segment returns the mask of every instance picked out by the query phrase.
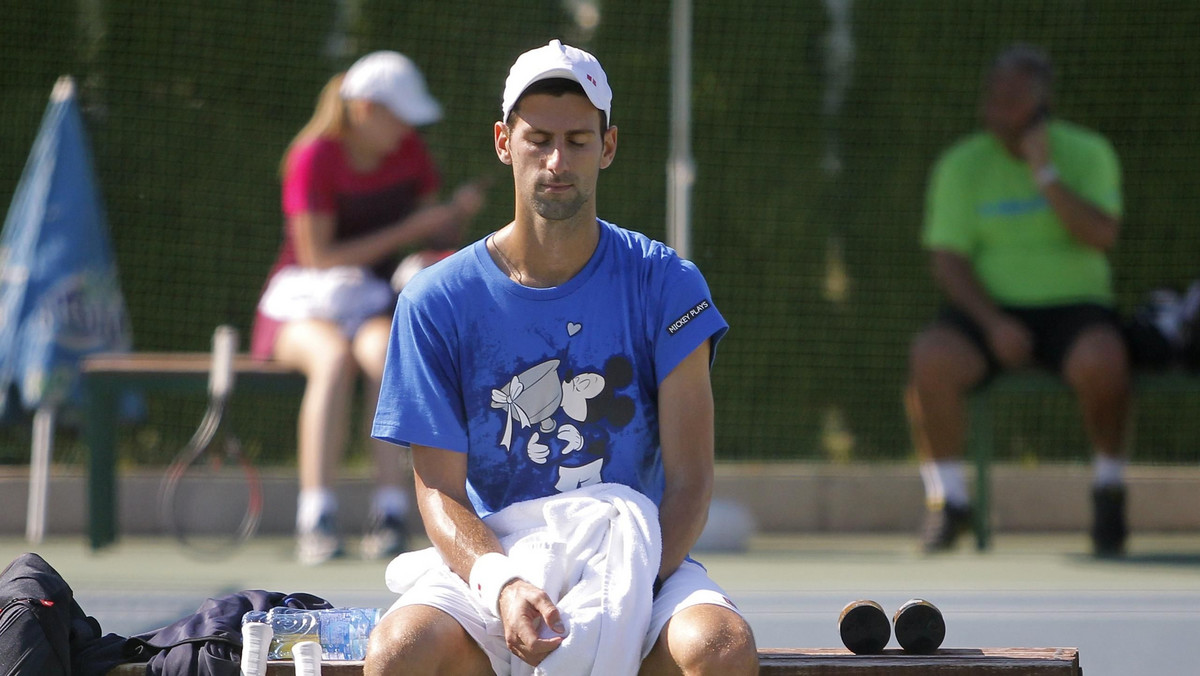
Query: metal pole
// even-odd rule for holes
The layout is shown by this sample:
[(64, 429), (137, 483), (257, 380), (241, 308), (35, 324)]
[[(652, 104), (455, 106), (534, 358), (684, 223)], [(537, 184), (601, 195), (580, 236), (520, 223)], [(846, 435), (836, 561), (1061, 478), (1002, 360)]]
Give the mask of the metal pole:
[(682, 258), (691, 258), (690, 196), (695, 177), (695, 167), (691, 151), (690, 137), (691, 133), (691, 66), (692, 0), (673, 0), (672, 18), (671, 93), (671, 118), (670, 157), (668, 163), (667, 242)]
[(30, 481), (27, 511), (26, 538), (29, 542), (36, 544), (42, 542), (45, 531), (45, 523), (48, 498), (49, 471), (53, 450), (53, 439), (56, 410), (53, 405), (47, 404), (38, 408), (33, 418), (33, 434), (30, 467)]

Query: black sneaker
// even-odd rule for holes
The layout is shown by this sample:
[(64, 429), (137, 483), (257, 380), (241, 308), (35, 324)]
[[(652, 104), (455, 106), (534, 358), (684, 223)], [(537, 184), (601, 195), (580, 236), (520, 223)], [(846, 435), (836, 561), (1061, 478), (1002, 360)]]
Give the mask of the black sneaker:
[(1123, 485), (1093, 487), (1093, 522), (1091, 533), (1094, 554), (1098, 557), (1114, 557), (1123, 555), (1128, 534), (1125, 511), (1125, 502), (1126, 490)]
[(958, 506), (946, 504), (940, 507), (931, 507), (927, 510), (922, 532), (922, 546), (924, 551), (928, 553), (947, 551), (954, 547), (959, 536), (971, 529), (971, 510), (969, 506)]
[(369, 559), (391, 558), (407, 550), (409, 542), (409, 531), (402, 516), (387, 514), (382, 515), (374, 514), (369, 520), (367, 529), (361, 544), (361, 552), (363, 557)]

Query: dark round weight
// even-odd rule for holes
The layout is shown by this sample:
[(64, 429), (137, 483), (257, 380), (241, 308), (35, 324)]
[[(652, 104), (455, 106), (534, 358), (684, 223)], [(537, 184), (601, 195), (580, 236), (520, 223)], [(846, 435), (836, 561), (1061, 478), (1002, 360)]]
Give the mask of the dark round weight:
[(844, 645), (854, 654), (877, 654), (882, 652), (891, 637), (891, 628), (886, 614), (878, 603), (868, 600), (859, 600), (850, 603), (843, 609), (839, 617), (839, 632)]
[(901, 606), (895, 614), (893, 620), (897, 641), (906, 652), (917, 654), (932, 654), (939, 648), (945, 637), (946, 628), (942, 614), (933, 604), (921, 599), (912, 599)]

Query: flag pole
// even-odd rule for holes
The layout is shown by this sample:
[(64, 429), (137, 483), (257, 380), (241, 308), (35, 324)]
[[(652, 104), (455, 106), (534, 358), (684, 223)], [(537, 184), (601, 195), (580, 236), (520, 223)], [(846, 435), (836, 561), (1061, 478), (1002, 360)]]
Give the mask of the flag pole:
[(48, 502), (49, 474), (53, 451), (56, 408), (53, 404), (45, 403), (36, 410), (33, 421), (33, 435), (30, 466), (30, 479), (26, 526), (26, 539), (31, 543), (37, 544), (42, 542), (45, 532), (46, 510)]

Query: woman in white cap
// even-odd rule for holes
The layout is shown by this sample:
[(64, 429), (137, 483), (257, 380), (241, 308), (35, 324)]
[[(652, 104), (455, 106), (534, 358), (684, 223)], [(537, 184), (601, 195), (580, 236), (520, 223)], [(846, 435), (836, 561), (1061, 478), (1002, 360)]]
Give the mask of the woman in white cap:
[[(441, 119), (441, 107), (427, 90), (422, 75), (410, 59), (396, 52), (382, 51), (363, 56), (346, 72), (333, 77), (321, 92), (315, 113), (290, 144), (281, 165), (284, 240), (256, 314), (252, 354), (296, 367), (308, 377), (298, 424), (300, 490), (297, 511), (297, 556), (301, 562), (315, 565), (342, 553), (336, 522), (337, 502), (331, 487), (347, 442), (354, 383), (362, 375), (365, 413), (374, 413), (387, 346), (394, 296), (388, 282), (404, 250), (426, 247), (444, 249), (456, 244), (464, 224), (483, 206), (483, 193), (478, 185), (460, 187), (448, 203), (436, 202), (440, 176), (416, 128)], [(377, 483), (362, 549), (364, 555), (374, 558), (394, 555), (405, 548), (407, 503), (401, 459), (396, 447), (369, 439)]]

